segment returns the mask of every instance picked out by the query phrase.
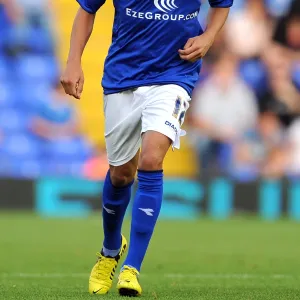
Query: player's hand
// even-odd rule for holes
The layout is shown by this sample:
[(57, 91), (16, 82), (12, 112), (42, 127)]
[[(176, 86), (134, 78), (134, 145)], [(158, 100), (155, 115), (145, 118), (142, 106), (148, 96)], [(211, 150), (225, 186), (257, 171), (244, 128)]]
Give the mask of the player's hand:
[(214, 37), (213, 36), (206, 33), (203, 33), (202, 35), (192, 38), (189, 39), (184, 47), (184, 49), (180, 49), (179, 52), (180, 58), (187, 61), (194, 62), (204, 57), (212, 45), (214, 41)]
[(80, 99), (83, 90), (84, 80), (84, 76), (82, 68), (80, 64), (81, 63), (78, 63), (68, 62), (65, 70), (60, 80), (66, 94), (70, 95), (76, 98), (76, 99)]

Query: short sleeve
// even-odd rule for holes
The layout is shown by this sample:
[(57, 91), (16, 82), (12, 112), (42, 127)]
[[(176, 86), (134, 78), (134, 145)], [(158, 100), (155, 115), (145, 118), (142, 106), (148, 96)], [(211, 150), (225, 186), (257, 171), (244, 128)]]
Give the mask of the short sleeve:
[(214, 8), (227, 8), (232, 6), (233, 4), (233, 0), (209, 0), (210, 6)]
[(76, 0), (85, 11), (91, 14), (95, 14), (105, 2), (105, 0)]

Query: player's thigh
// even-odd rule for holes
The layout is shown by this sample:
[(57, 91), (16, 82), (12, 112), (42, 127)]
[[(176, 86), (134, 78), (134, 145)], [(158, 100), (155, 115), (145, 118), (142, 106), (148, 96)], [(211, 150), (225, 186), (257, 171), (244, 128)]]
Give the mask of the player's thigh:
[(141, 144), (141, 124), (142, 106), (134, 99), (135, 95), (132, 91), (123, 92), (115, 94), (107, 95), (104, 98), (105, 128), (105, 136), (107, 153), (109, 164), (112, 166), (121, 166), (126, 164), (132, 160), (136, 156)]
[(174, 147), (180, 149), (180, 137), (186, 134), (181, 128), (182, 124), (183, 124), (186, 112), (189, 107), (190, 96), (188, 94), (185, 89), (177, 85), (165, 85), (163, 86), (156, 86), (149, 90), (147, 106), (143, 109), (142, 118), (142, 132), (145, 133), (149, 131), (154, 131), (168, 137)]

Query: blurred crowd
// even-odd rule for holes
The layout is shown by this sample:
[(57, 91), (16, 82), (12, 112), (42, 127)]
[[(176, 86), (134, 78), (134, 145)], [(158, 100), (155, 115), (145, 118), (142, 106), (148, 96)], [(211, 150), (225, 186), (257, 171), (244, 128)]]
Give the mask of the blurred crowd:
[[(300, 19), (300, 0), (242, 0), (236, 1), (228, 22), (222, 33), (205, 59), (201, 75), (201, 80), (194, 92), (192, 105), (188, 118), (190, 130), (190, 141), (197, 153), (199, 164), (199, 174), (207, 176), (216, 173), (226, 174), (237, 180), (244, 181), (253, 180), (261, 176), (269, 178), (275, 178), (283, 176), (296, 177), (300, 175)], [(201, 17), (201, 22), (205, 24), (205, 19)]]
[[(51, 1), (43, 0), (0, 0), (0, 176), (25, 177), (50, 176), (54, 175), (82, 177), (91, 176), (95, 173), (93, 161), (95, 156), (92, 147), (82, 134), (80, 130), (79, 120), (72, 100), (65, 95), (59, 82), (60, 70), (55, 51), (55, 28), (53, 28), (54, 21), (51, 14)], [(106, 169), (106, 159), (104, 164)]]
[[(187, 117), (187, 125), (189, 129), (189, 140), (198, 155), (199, 174), (206, 176), (217, 173), (226, 174), (237, 180), (246, 181), (255, 179), (261, 176), (271, 178), (284, 176), (297, 177), (300, 172), (300, 0), (237, 0), (234, 4), (227, 24), (204, 61), (200, 81), (194, 92), (192, 105)], [(55, 51), (55, 32), (51, 1), (45, 0), (0, 0), (0, 176), (29, 177), (58, 175), (97, 178), (103, 176), (107, 167), (106, 155), (95, 150), (80, 131), (80, 122), (72, 100), (65, 96), (58, 81), (60, 70)], [(202, 10), (199, 18), (204, 28), (209, 4), (204, 0)]]

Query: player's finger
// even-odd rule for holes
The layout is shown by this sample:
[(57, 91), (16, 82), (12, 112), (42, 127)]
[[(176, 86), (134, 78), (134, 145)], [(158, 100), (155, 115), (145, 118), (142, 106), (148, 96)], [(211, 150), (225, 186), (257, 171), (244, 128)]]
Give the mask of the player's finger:
[(192, 62), (195, 62), (203, 57), (199, 56), (201, 55), (195, 55), (191, 56), (188, 56), (184, 58), (181, 59)]
[(204, 53), (202, 47), (201, 49), (197, 49), (193, 52), (191, 54), (185, 55), (181, 55), (181, 57), (182, 59), (191, 61), (191, 60), (195, 59), (197, 60), (203, 57), (204, 56), (203, 53)]
[(185, 60), (190, 61), (194, 59), (200, 55), (199, 51), (197, 50), (187, 55), (180, 55), (181, 59)]
[(190, 38), (190, 40), (189, 38), (186, 44), (185, 43), (184, 49), (188, 49), (189, 48), (193, 45), (194, 41), (194, 38)]
[(82, 90), (83, 92), (84, 78), (82, 77), (80, 77), (78, 82), (77, 84), (76, 91), (76, 95), (79, 100), (81, 98)]
[(195, 62), (201, 59), (202, 57), (203, 56), (199, 55), (197, 56), (191, 60), (190, 61), (194, 63)]
[(179, 51), (180, 55), (188, 55), (195, 52), (196, 50), (197, 52), (197, 48), (194, 44), (194, 46), (192, 46), (187, 49), (182, 50), (181, 48)]
[(69, 94), (71, 90), (69, 85), (65, 82), (62, 82), (62, 85), (66, 94)]
[(76, 97), (76, 85), (73, 83), (72, 83), (68, 85), (68, 94), (72, 96)]
[(74, 83), (70, 80), (66, 80), (63, 82), (63, 86), (65, 90), (66, 94), (73, 96), (77, 95), (76, 94), (76, 87), (75, 83)]
[(65, 91), (66, 94), (67, 92), (66, 82), (65, 78), (61, 77), (60, 80), (60, 82)]

